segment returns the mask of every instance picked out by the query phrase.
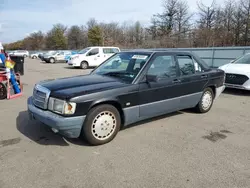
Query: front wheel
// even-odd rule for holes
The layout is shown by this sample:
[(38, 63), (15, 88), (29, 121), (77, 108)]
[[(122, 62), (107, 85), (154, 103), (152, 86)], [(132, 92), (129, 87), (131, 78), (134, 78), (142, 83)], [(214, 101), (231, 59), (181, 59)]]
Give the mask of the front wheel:
[(87, 69), (88, 67), (88, 62), (84, 61), (80, 63), (82, 64), (80, 65), (81, 69)]
[(49, 61), (49, 62), (53, 64), (54, 62), (55, 64), (55, 59), (54, 58), (50, 58)]
[(5, 84), (1, 82), (0, 83), (0, 100), (6, 99), (7, 97), (7, 88)]
[(204, 90), (202, 96), (199, 103), (197, 104), (196, 109), (199, 113), (204, 113), (208, 112), (211, 108), (213, 104), (214, 98), (214, 94), (213, 90), (209, 87), (205, 89)]
[(89, 143), (92, 145), (100, 145), (105, 144), (109, 142), (114, 139), (120, 129), (121, 124), (121, 120), (120, 115), (118, 111), (114, 106), (110, 105), (101, 105), (96, 107), (95, 107), (89, 111), (89, 112), (84, 123), (82, 131), (82, 135), (87, 141)]

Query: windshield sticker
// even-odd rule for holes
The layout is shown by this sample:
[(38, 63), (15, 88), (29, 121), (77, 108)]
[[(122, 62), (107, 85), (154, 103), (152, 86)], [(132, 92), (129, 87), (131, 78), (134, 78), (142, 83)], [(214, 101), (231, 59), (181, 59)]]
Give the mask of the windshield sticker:
[(141, 55), (135, 55), (131, 58), (133, 59), (137, 59), (144, 60), (149, 56)]

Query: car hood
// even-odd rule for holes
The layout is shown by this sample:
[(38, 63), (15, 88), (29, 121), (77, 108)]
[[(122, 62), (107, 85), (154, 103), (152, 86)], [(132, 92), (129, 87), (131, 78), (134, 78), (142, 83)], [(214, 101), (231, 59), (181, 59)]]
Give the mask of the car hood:
[(250, 75), (250, 64), (237, 64), (229, 63), (231, 64), (227, 64), (220, 67), (218, 67), (226, 72), (224, 73), (229, 73), (242, 74), (246, 74)]
[(122, 82), (117, 79), (110, 77), (98, 75), (83, 75), (79, 76), (64, 78), (48, 80), (43, 81), (38, 84), (52, 91), (51, 92), (51, 96), (54, 97), (61, 99), (68, 99), (82, 95), (93, 93), (121, 87), (125, 87), (127, 84), (123, 82)]
[(75, 57), (79, 56), (83, 57), (87, 55), (85, 54), (75, 54), (71, 55), (71, 57)]

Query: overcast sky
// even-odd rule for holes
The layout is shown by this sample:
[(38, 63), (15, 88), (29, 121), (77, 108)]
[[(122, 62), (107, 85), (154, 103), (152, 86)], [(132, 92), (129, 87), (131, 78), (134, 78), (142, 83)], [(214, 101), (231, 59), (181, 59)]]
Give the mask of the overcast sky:
[[(151, 16), (154, 14), (162, 12), (162, 0), (0, 0), (0, 42), (6, 43), (7, 42), (12, 42), (23, 38), (28, 35), (28, 34), (38, 30), (47, 31), (56, 23), (61, 23), (70, 26), (75, 24), (82, 25), (86, 23), (89, 18), (96, 18), (96, 20), (105, 22), (114, 21), (122, 22), (127, 21), (140, 21), (145, 25), (149, 24)], [(197, 0), (188, 0), (188, 5), (190, 6), (190, 10), (196, 11), (196, 4)], [(202, 3), (209, 5), (212, 0), (203, 0)], [(222, 4), (225, 0), (216, 0), (217, 4)]]

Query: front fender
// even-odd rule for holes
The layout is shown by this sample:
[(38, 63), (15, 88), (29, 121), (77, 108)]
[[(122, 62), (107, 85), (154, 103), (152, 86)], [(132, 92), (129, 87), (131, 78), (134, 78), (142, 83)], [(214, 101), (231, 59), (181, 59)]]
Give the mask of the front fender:
[(121, 107), (122, 106), (120, 102), (117, 98), (102, 98), (104, 99), (95, 100), (90, 104), (89, 109), (90, 110), (92, 108), (97, 105), (104, 104), (113, 104), (111, 103), (117, 104)]

